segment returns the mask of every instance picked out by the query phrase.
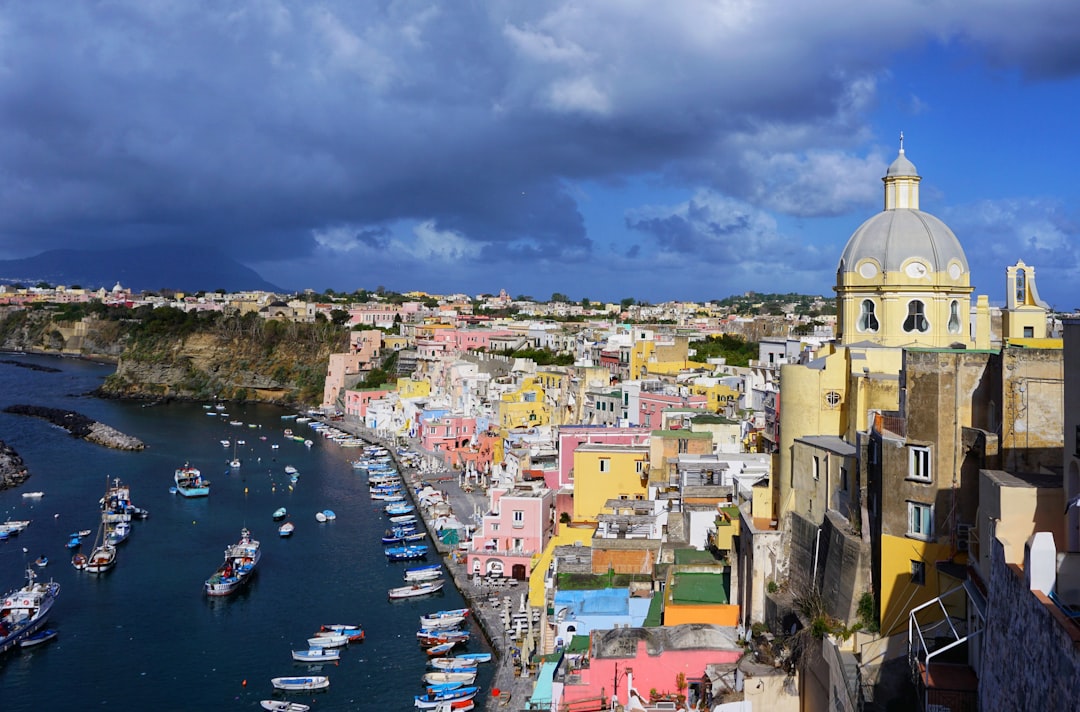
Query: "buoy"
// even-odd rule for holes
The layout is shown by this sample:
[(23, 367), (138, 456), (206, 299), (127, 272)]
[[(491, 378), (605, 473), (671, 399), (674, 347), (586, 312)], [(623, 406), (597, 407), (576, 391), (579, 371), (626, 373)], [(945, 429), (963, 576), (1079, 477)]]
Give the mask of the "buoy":
[(247, 681), (245, 678), (242, 682), (242, 686), (245, 687), (246, 687), (247, 683)]
[(193, 520), (192, 523), (194, 525), (196, 524), (196, 520)]

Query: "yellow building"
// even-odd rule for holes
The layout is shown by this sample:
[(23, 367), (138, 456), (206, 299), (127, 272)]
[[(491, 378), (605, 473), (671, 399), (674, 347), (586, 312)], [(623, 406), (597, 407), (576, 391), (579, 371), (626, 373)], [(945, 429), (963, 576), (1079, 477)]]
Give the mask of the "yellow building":
[(429, 396), (431, 391), (430, 382), (423, 380), (415, 380), (405, 377), (397, 378), (396, 388), (400, 398), (405, 399), (420, 398)]
[(573, 522), (596, 522), (599, 514), (605, 511), (605, 503), (611, 499), (646, 499), (648, 495), (644, 474), (647, 470), (649, 451), (647, 446), (638, 446), (599, 444), (581, 444), (574, 450), (573, 471), (574, 490), (573, 501)]
[(714, 383), (710, 385), (691, 383), (688, 389), (692, 395), (704, 395), (707, 399), (707, 409), (714, 413), (723, 411), (730, 404), (737, 403), (742, 394), (736, 389), (722, 383)]
[(551, 410), (546, 402), (544, 389), (532, 378), (526, 378), (518, 390), (511, 393), (503, 394), (498, 404), (498, 420), (500, 427), (505, 429), (537, 427), (551, 424)]

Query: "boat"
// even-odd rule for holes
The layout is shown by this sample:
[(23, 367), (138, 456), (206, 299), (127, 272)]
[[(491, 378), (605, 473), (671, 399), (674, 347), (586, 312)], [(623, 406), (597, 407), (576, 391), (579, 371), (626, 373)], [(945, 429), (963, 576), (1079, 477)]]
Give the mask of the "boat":
[(406, 524), (413, 523), (417, 522), (417, 517), (412, 514), (407, 514), (403, 515), (399, 515), (390, 517), (389, 521), (393, 524)]
[(277, 677), (270, 680), (275, 689), (290, 691), (303, 691), (327, 689), (330, 683), (329, 678), (325, 676), (307, 676), (303, 677)]
[(319, 647), (314, 647), (307, 650), (292, 650), (291, 654), (294, 661), (316, 663), (330, 661), (336, 661), (340, 659), (340, 650), (331, 648)]
[(472, 661), (478, 663), (489, 662), (492, 658), (492, 654), (489, 652), (484, 652), (480, 653), (460, 653), (453, 659), (464, 661)]
[(280, 537), (287, 537), (291, 536), (296, 526), (291, 522), (286, 522), (278, 527), (278, 533)]
[(435, 632), (419, 631), (417, 634), (417, 639), (421, 646), (428, 647), (450, 643), (454, 644), (467, 643), (470, 638), (470, 634), (466, 631), (439, 631)]
[(427, 534), (423, 532), (393, 532), (388, 535), (381, 538), (382, 545), (401, 545), (424, 540)]
[(435, 579), (442, 576), (441, 564), (432, 564), (428, 565), (406, 569), (404, 573), (404, 580), (410, 582), (416, 582)]
[(426, 558), (428, 547), (425, 545), (413, 545), (392, 546), (385, 549), (385, 554), (388, 560), (393, 561), (398, 561), (420, 559)]
[(280, 700), (265, 699), (260, 701), (261, 708), (275, 712), (309, 712), (310, 706), (299, 703)]
[(423, 677), (424, 682), (429, 684), (450, 683), (458, 683), (466, 685), (473, 683), (477, 675), (477, 668), (474, 667), (470, 668), (437, 671), (426, 673)]
[(333, 634), (329, 635), (319, 635), (306, 639), (310, 648), (332, 648), (341, 647), (347, 645), (349, 641), (349, 636), (342, 634)]
[(185, 465), (175, 470), (174, 476), (174, 480), (177, 492), (183, 496), (188, 498), (209, 496), (210, 490), (210, 483), (202, 477), (201, 472), (196, 468), (186, 463)]
[(285, 507), (281, 507), (274, 511), (273, 516), (273, 521), (280, 521), (284, 519), (287, 515), (287, 510)]
[(444, 670), (449, 670), (474, 667), (479, 663), (491, 661), (491, 653), (462, 653), (452, 657), (441, 657), (428, 661), (433, 668)]
[(241, 529), (241, 535), (238, 542), (229, 546), (225, 551), (224, 561), (210, 578), (206, 580), (204, 587), (206, 594), (210, 596), (224, 596), (233, 593), (249, 581), (261, 557), (260, 542), (251, 538), (250, 532), (246, 527)]
[(298, 474), (298, 470), (294, 466), (288, 465), (284, 467), (284, 472), (289, 475), (293, 475)]
[(106, 542), (114, 547), (121, 543), (125, 542), (128, 538), (131, 532), (131, 526), (129, 522), (121, 521), (106, 525)]
[(393, 503), (388, 505), (384, 509), (385, 513), (391, 516), (395, 516), (411, 514), (415, 509), (414, 505), (409, 504)]
[(84, 570), (88, 562), (88, 557), (80, 552), (72, 557), (72, 563), (73, 567), (77, 570)]
[(21, 640), (19, 644), (22, 648), (31, 647), (45, 643), (55, 638), (58, 633), (55, 629), (45, 629), (37, 632)]
[(388, 596), (390, 600), (395, 600), (431, 594), (438, 592), (443, 588), (445, 581), (441, 579), (435, 581), (423, 582), (401, 587), (393, 588), (388, 591)]
[(326, 509), (321, 512), (327, 521), (332, 521), (336, 519), (336, 514), (333, 510)]
[(111, 485), (107, 486), (106, 494), (98, 501), (102, 511), (106, 516), (106, 521), (110, 523), (131, 521), (134, 508), (131, 499), (130, 488), (122, 483), (119, 478), (114, 478)]
[(344, 628), (338, 629), (329, 629), (325, 628), (321, 629), (314, 634), (314, 637), (319, 638), (345, 636), (350, 643), (361, 642), (365, 639), (365, 634), (362, 628), (357, 627), (354, 629), (348, 629)]
[[(101, 521), (92, 551), (85, 559), (81, 570), (97, 574), (108, 572), (115, 566), (117, 558), (117, 547), (109, 542), (108, 537), (109, 530), (108, 526), (109, 514), (103, 512)], [(75, 557), (72, 564), (75, 565)]]
[(66, 548), (71, 549), (75, 549), (80, 547), (82, 542), (81, 537), (75, 535), (71, 535), (66, 545), (65, 544)]
[(477, 693), (479, 688), (475, 686), (469, 686), (441, 692), (429, 692), (424, 695), (414, 697), (415, 708), (424, 709), (448, 709), (452, 710), (461, 709), (452, 705), (440, 707), (443, 703), (471, 701)]
[(433, 618), (425, 617), (421, 617), (421, 628), (425, 630), (436, 631), (452, 629), (456, 628), (465, 622), (465, 616), (461, 616), (452, 616)]
[(34, 563), (39, 568), (43, 568), (48, 565), (48, 557), (43, 554), (37, 558)]
[(428, 656), (433, 658), (445, 655), (452, 651), (456, 644), (456, 642), (448, 642), (446, 643), (438, 644), (427, 648), (426, 652)]
[(38, 584), (35, 580), (37, 576), (32, 567), (27, 566), (25, 571), (26, 581), (22, 587), (8, 592), (0, 601), (0, 653), (4, 652), (40, 630), (46, 622), (52, 607), (60, 590), (59, 584), (52, 581)]
[(31, 524), (30, 520), (8, 520), (0, 524), (0, 533), (4, 533), (8, 535), (17, 535)]
[(223, 447), (230, 447), (231, 443), (228, 439), (224, 439), (220, 441), (220, 442)]

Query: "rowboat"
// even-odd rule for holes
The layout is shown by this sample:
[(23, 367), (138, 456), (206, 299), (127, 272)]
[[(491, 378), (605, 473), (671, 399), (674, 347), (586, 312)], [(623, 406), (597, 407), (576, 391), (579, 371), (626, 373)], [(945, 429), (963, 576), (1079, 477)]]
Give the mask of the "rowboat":
[(425, 616), (420, 619), (421, 628), (425, 630), (434, 631), (446, 630), (456, 628), (464, 622), (466, 616), (450, 616), (434, 618), (430, 618)]
[(278, 532), (280, 537), (287, 537), (291, 536), (296, 526), (291, 522), (286, 522), (278, 528)]
[(293, 660), (301, 662), (314, 662), (335, 661), (340, 658), (340, 649), (314, 647), (307, 650), (293, 650), (291, 653)]
[(287, 515), (287, 510), (285, 507), (281, 507), (273, 512), (272, 517), (274, 521), (280, 521), (284, 519)]
[(433, 658), (445, 655), (452, 651), (456, 644), (455, 642), (448, 642), (429, 647), (426, 651), (427, 655)]
[(470, 633), (466, 631), (417, 631), (417, 637), (419, 642), (422, 646), (426, 647), (448, 643), (467, 643), (470, 637)]
[[(478, 687), (470, 686), (442, 692), (429, 693), (421, 696), (414, 696), (414, 702), (415, 706), (420, 709), (440, 709), (440, 703), (446, 702), (469, 701), (477, 694)], [(449, 705), (451, 709), (457, 709), (453, 705)]]
[(306, 640), (310, 648), (330, 648), (341, 647), (347, 645), (349, 641), (349, 636), (342, 634), (336, 634), (332, 635), (317, 635)]
[(308, 676), (306, 677), (277, 677), (272, 679), (271, 682), (275, 689), (294, 691), (302, 691), (326, 689), (330, 686), (329, 678), (325, 676)]
[(388, 596), (391, 600), (401, 599), (425, 595), (435, 593), (441, 590), (445, 582), (441, 579), (435, 581), (418, 583), (411, 585), (389, 589)]
[(475, 681), (477, 673), (477, 667), (438, 671), (426, 673), (423, 677), (425, 683), (433, 684), (446, 683), (453, 683), (470, 684)]
[(53, 629), (41, 630), (21, 640), (19, 644), (22, 648), (30, 647), (45, 643), (53, 639), (57, 636), (57, 631)]
[(428, 661), (433, 668), (440, 670), (454, 670), (475, 667), (478, 663), (490, 661), (491, 656), (489, 653), (477, 653), (473, 654), (461, 654), (451, 657), (442, 657)]

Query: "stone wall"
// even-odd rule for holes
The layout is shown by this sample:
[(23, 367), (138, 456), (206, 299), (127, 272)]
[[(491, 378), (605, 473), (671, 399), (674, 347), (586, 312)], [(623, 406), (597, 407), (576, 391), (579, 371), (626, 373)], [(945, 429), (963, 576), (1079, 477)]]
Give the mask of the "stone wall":
[(1028, 589), (1023, 570), (1015, 565), (1005, 564), (1003, 544), (996, 538), (993, 543), (986, 626), (983, 635), (982, 648), (983, 652), (978, 691), (980, 709), (1005, 712), (1011, 710), (1060, 710), (1075, 709), (1080, 699), (1080, 627), (1070, 620), (1043, 594)]

